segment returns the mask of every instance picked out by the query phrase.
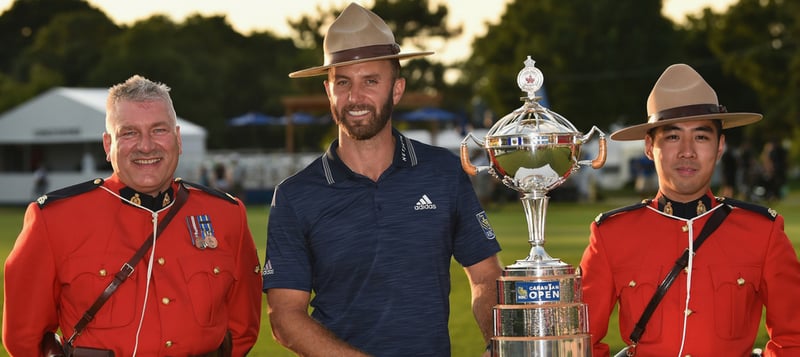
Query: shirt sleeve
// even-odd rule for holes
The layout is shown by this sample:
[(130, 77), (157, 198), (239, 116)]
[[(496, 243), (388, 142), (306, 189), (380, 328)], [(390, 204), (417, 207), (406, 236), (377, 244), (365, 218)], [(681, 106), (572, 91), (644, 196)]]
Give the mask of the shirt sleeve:
[(311, 292), (311, 262), (309, 248), (304, 234), (294, 209), (284, 191), (278, 185), (275, 192), (269, 216), (269, 222), (267, 232), (267, 242), (263, 287), (264, 292), (271, 288), (286, 288)]
[(764, 299), (766, 307), (766, 323), (767, 331), (770, 337), (766, 347), (765, 356), (772, 356), (779, 357), (800, 355), (800, 310), (796, 306), (796, 301), (800, 294), (800, 263), (793, 247), (784, 230), (784, 221), (782, 216), (778, 216), (772, 226), (765, 262), (761, 289), (766, 292)]
[(257, 340), (261, 323), (261, 313), (262, 297), (260, 289), (262, 282), (261, 274), (259, 274), (259, 264), (258, 256), (254, 241), (247, 222), (245, 206), (241, 202), (238, 207), (239, 211), (241, 237), (237, 253), (238, 260), (236, 270), (237, 280), (232, 290), (231, 295), (227, 302), (231, 314), (229, 318), (229, 328), (233, 341), (233, 356), (245, 356)]
[(5, 263), (4, 279), (3, 342), (9, 354), (13, 356), (35, 356), (40, 353), (38, 348), (45, 331), (55, 331), (58, 326), (58, 319), (56, 302), (59, 294), (54, 257), (50, 241), (47, 238), (47, 229), (44, 217), (36, 204), (32, 203), (28, 206), (24, 219), (23, 227)]
[(593, 356), (598, 357), (610, 356), (609, 346), (601, 342), (607, 333), (610, 316), (616, 303), (615, 289), (611, 270), (603, 244), (600, 230), (595, 223), (591, 223), (589, 244), (583, 254), (580, 265), (582, 276), (581, 280), (583, 297), (583, 301), (587, 304), (591, 337), (593, 348)]
[(454, 228), (454, 258), (463, 266), (470, 266), (483, 260), (495, 254), (500, 251), (500, 246), (486, 213), (481, 206), (474, 191), (473, 187), (467, 175), (459, 169), (455, 204), (456, 214), (456, 220)]

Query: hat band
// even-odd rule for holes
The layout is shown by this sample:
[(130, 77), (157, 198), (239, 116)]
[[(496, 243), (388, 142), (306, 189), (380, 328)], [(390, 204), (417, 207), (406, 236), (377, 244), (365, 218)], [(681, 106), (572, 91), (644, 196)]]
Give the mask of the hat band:
[(710, 114), (727, 113), (725, 106), (713, 104), (697, 104), (695, 105), (691, 105), (672, 108), (660, 111), (649, 116), (648, 123), (654, 123), (663, 120), (700, 115)]
[(388, 44), (386, 45), (377, 45), (367, 46), (350, 49), (334, 52), (330, 54), (330, 65), (343, 62), (384, 56), (397, 54), (401, 51), (399, 45), (395, 44)]

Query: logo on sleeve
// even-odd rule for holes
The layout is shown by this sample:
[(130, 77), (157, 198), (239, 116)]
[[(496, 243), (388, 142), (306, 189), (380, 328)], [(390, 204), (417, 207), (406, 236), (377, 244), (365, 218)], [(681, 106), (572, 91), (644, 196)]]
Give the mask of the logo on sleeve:
[(492, 240), (496, 238), (495, 232), (494, 232), (492, 227), (489, 221), (485, 211), (482, 211), (475, 215), (487, 239)]
[(274, 274), (274, 271), (271, 262), (271, 260), (267, 260), (265, 264), (264, 268), (262, 271), (262, 276), (265, 276)]

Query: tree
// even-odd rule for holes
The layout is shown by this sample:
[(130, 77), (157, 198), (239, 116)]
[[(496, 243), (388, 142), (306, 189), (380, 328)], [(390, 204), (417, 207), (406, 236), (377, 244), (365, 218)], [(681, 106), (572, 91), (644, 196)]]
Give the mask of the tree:
[[(720, 104), (725, 106), (730, 111), (753, 112), (761, 112), (760, 103), (756, 94), (747, 83), (725, 71), (722, 67), (722, 62), (711, 49), (711, 36), (725, 15), (713, 12), (710, 8), (705, 8), (699, 16), (690, 15), (686, 17), (685, 22), (679, 29), (682, 35), (681, 46), (685, 63), (696, 69), (715, 90)], [(759, 130), (758, 126), (751, 125), (724, 131), (728, 142), (733, 147), (737, 146), (745, 141), (752, 141), (758, 136)]]
[(47, 25), (41, 27), (31, 45), (23, 51), (18, 67), (22, 69), (27, 73), (32, 66), (40, 66), (51, 70), (61, 75), (63, 82), (57, 85), (70, 86), (86, 85), (88, 69), (92, 68), (104, 55), (105, 46), (111, 38), (119, 34), (120, 30), (105, 14), (93, 9), (89, 10), (73, 11), (55, 15)]
[(246, 38), (234, 30), (223, 16), (204, 17), (196, 14), (179, 25), (164, 16), (154, 16), (134, 24), (109, 42), (105, 55), (92, 72), (91, 81), (102, 83), (116, 83), (136, 73), (167, 84), (173, 88), (172, 94), (178, 114), (208, 129), (210, 133), (208, 143), (212, 148), (248, 145), (226, 135), (226, 119), (254, 110), (276, 113), (281, 111), (279, 99), (281, 91), (288, 83), (288, 77), (274, 75), (281, 70), (288, 73), (294, 47), (289, 39), (279, 39), (267, 33), (258, 33)]
[[(750, 86), (754, 90), (765, 116), (764, 120), (757, 125), (766, 141), (771, 136), (788, 138), (792, 134), (796, 142), (800, 137), (800, 126), (797, 121), (800, 116), (800, 36), (800, 4), (796, 1), (768, 0), (741, 0), (727, 11), (711, 30), (709, 44), (712, 51), (721, 61), (724, 70)], [(795, 148), (795, 156), (799, 153)]]
[(25, 80), (25, 72), (19, 73), (14, 71), (19, 56), (26, 48), (32, 44), (40, 29), (49, 23), (56, 15), (74, 11), (99, 11), (83, 0), (16, 0), (9, 9), (0, 16), (0, 65), (0, 71), (12, 76), (19, 80)]
[(661, 1), (627, 1), (599, 0), (590, 2), (551, 0), (526, 1), (518, 0), (508, 4), (499, 23), (490, 26), (485, 36), (474, 41), (472, 55), (463, 67), (462, 85), (471, 85), (475, 94), (500, 116), (519, 107), (522, 93), (516, 84), (516, 76), (527, 56), (531, 55), (545, 76), (544, 83), (552, 110), (562, 114), (578, 128), (587, 132), (593, 124), (605, 129), (612, 123), (636, 124), (644, 122), (646, 97), (661, 71), (669, 64), (678, 60), (678, 38), (671, 21), (661, 15)]

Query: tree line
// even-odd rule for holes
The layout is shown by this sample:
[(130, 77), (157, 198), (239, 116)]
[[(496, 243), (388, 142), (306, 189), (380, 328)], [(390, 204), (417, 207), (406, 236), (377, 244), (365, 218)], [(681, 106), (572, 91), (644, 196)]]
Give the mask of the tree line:
[[(485, 35), (474, 40), (469, 57), (462, 62), (445, 65), (433, 56), (406, 62), (403, 75), (408, 78), (408, 90), (439, 94), (444, 108), (465, 114), (473, 127), (488, 126), (487, 116), (496, 119), (522, 105), (515, 77), (529, 54), (544, 73), (549, 106), (584, 131), (595, 125), (603, 129), (645, 122), (645, 101), (654, 82), (669, 64), (681, 62), (694, 66), (716, 90), (721, 102), (731, 111), (751, 111), (764, 113), (763, 122), (727, 133), (734, 141), (746, 140), (758, 145), (777, 136), (795, 141), (800, 137), (800, 2), (785, 0), (740, 0), (722, 14), (706, 9), (677, 23), (662, 15), (662, 1), (613, 1), (516, 0), (508, 4), (499, 22), (489, 25)], [(288, 22), (294, 32), (286, 38), (267, 31), (241, 34), (222, 16), (194, 15), (178, 23), (161, 14), (122, 26), (85, 0), (17, 0), (0, 17), (0, 113), (9, 109), (53, 87), (107, 87), (137, 73), (171, 86), (178, 115), (207, 128), (209, 148), (282, 148), (284, 131), (280, 128), (227, 128), (225, 120), (253, 110), (280, 116), (284, 110), (281, 97), (322, 94), (321, 77), (289, 80), (288, 72), (321, 64), (323, 31), (343, 9), (317, 7)], [(447, 26), (448, 7), (425, 0), (374, 0), (372, 9), (386, 19), (404, 50), (425, 49), (430, 40), (446, 41), (462, 33), (461, 25)], [(333, 128), (303, 128), (300, 150), (318, 150)], [(445, 73), (458, 73), (454, 82), (445, 81)], [(798, 157), (799, 149), (792, 147), (793, 157)]]

